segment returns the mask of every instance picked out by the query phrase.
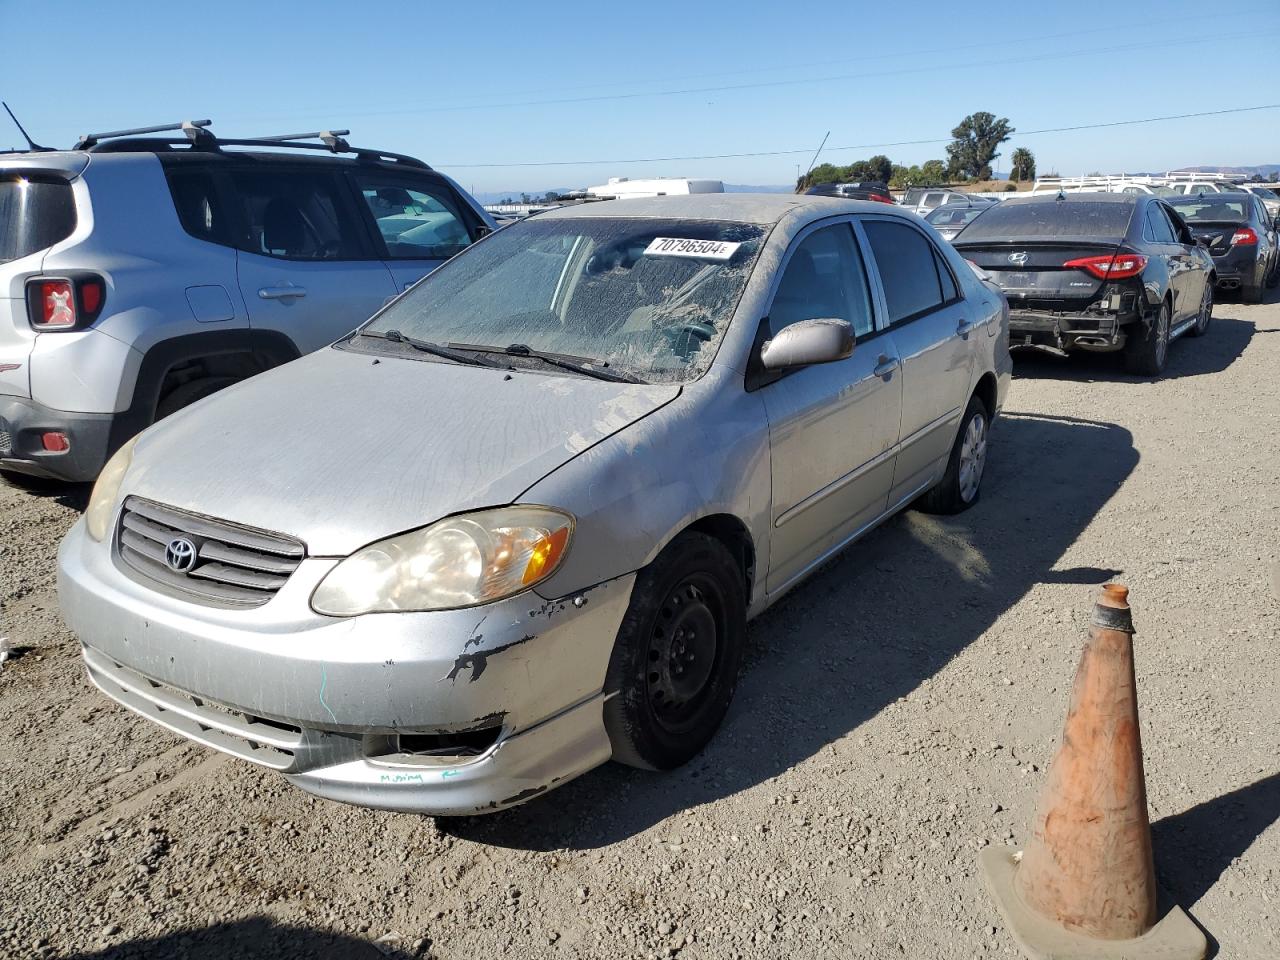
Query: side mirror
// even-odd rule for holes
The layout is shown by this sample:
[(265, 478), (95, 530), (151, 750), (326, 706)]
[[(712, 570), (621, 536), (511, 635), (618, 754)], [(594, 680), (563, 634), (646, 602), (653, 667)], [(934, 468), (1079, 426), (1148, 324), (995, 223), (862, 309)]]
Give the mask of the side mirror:
[(854, 348), (854, 340), (849, 322), (837, 318), (807, 319), (788, 326), (763, 344), (760, 351), (761, 365), (767, 370), (783, 370), (837, 361), (850, 356)]

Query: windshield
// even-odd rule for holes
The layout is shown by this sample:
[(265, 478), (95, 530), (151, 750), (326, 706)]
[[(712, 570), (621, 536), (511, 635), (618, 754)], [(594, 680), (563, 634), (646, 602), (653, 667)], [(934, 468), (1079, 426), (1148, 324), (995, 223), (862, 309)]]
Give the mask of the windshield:
[(1119, 239), (1125, 235), (1134, 207), (1132, 203), (1114, 202), (1039, 199), (1027, 202), (1009, 201), (995, 205), (964, 230), (963, 241), (1005, 238), (1050, 238), (1060, 236)]
[(1264, 199), (1269, 200), (1275, 200), (1280, 199), (1280, 195), (1274, 189), (1263, 187), (1251, 187), (1249, 191)]
[[(359, 332), (374, 336), (393, 331), (420, 341), (463, 348), (487, 347), (501, 353), (518, 344), (522, 354), (548, 353), (602, 365), (647, 381), (683, 381), (705, 372), (728, 325), (763, 242), (764, 228), (744, 223), (620, 218), (527, 220), (507, 227), (449, 261)], [(510, 362), (529, 363), (515, 356)]]
[(1222, 193), (1191, 198), (1170, 200), (1170, 204), (1188, 223), (1207, 222), (1238, 222), (1247, 219), (1246, 198), (1228, 199)]
[(72, 189), (67, 182), (0, 176), (0, 263), (11, 261), (45, 249), (69, 236), (75, 228), (76, 215)]
[(951, 226), (963, 226), (987, 210), (988, 206), (972, 207), (959, 207), (951, 205), (945, 205), (936, 209), (927, 215), (925, 219), (936, 227)]

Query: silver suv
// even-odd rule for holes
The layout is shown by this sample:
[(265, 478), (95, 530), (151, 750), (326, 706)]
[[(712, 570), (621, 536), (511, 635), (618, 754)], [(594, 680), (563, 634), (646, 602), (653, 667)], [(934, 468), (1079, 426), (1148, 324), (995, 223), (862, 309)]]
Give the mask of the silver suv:
[[(247, 140), (218, 139), (199, 122), (85, 136), (70, 150), (41, 150), (0, 156), (0, 470), (81, 482), (94, 478), (113, 451), (152, 422), (228, 385), (336, 341), (378, 310), (385, 302), (495, 227), (489, 215), (452, 180), (412, 157), (349, 146), (341, 131)], [(177, 136), (141, 136), (173, 130)]]

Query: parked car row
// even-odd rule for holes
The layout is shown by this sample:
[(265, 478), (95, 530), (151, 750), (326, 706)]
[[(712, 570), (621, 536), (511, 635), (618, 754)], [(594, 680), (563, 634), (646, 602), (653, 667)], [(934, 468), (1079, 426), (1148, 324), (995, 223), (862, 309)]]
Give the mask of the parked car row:
[[(73, 480), (98, 475), (85, 512), (59, 549), (59, 600), (95, 685), (122, 705), (185, 737), (270, 768), (321, 797), (392, 809), (463, 815), (518, 805), (610, 759), (655, 770), (684, 764), (713, 737), (733, 697), (748, 619), (770, 607), (836, 553), (901, 509), (959, 513), (979, 501), (991, 430), (1009, 387), (1012, 345), (1121, 351), (1132, 370), (1158, 375), (1174, 338), (1208, 329), (1221, 238), (1199, 239), (1164, 198), (1141, 193), (937, 201), (929, 218), (958, 230), (950, 244), (909, 207), (830, 196), (707, 194), (568, 205), (499, 229), (457, 184), (409, 156), (351, 147), (338, 132), (291, 140), (214, 138), (204, 123), (188, 123), (172, 138), (155, 129), (85, 138), (76, 148), (0, 158), (0, 273), (10, 308), (0, 315), (0, 468)], [(1222, 253), (1246, 280), (1244, 225), (1198, 196), (1185, 198), (1204, 230), (1232, 233)]]

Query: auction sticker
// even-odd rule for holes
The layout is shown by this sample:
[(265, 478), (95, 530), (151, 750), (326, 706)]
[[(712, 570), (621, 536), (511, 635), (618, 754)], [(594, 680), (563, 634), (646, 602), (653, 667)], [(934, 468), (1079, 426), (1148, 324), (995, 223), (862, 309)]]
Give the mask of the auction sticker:
[(723, 261), (728, 261), (740, 247), (741, 243), (691, 239), (658, 237), (653, 240), (643, 253), (649, 256), (665, 256), (682, 257)]

